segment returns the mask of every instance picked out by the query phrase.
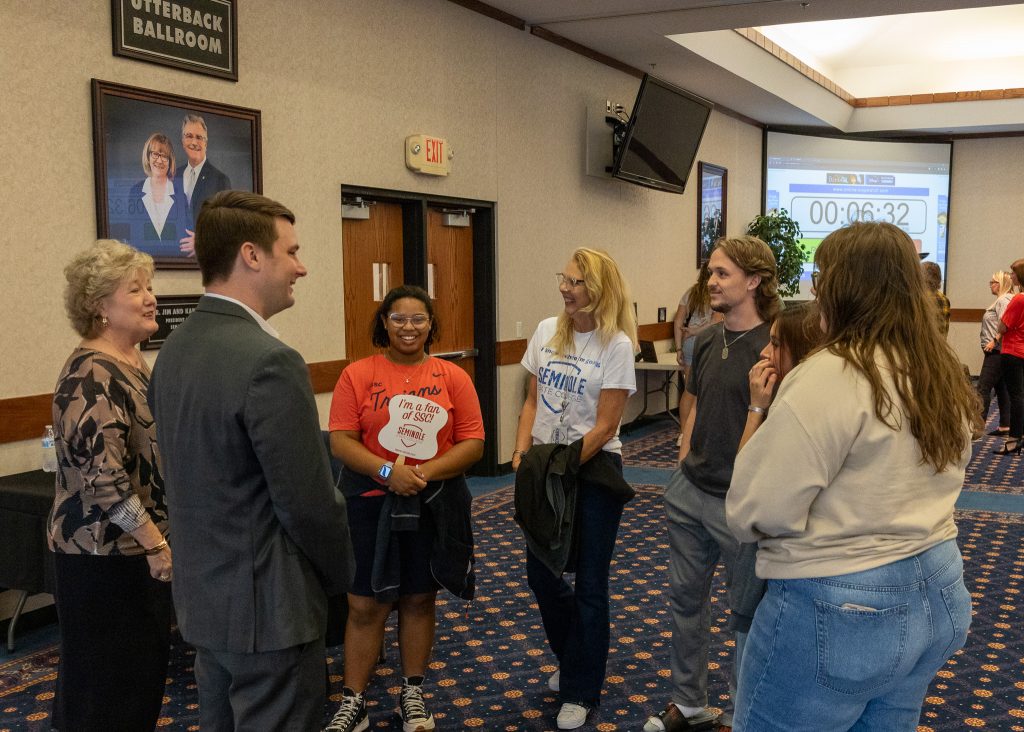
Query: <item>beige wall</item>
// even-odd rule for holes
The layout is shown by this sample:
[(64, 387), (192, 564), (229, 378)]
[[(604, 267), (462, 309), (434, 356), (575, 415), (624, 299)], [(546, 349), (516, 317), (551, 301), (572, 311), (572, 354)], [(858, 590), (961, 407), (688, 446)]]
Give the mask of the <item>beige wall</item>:
[[(90, 77), (262, 110), (264, 192), (294, 208), (308, 276), (297, 288), (298, 305), (274, 319), (284, 338), (312, 362), (344, 357), (339, 186), (349, 184), (496, 201), (498, 287), (495, 296), (499, 340), (515, 339), (515, 322), (522, 321), (524, 336), (560, 306), (551, 278), (577, 244), (603, 247), (619, 260), (634, 289), (641, 322), (654, 322), (658, 306), (667, 308), (670, 317), (682, 292), (695, 280), (696, 185), (678, 196), (584, 175), (586, 106), (604, 98), (630, 105), (639, 81), (443, 0), (239, 2), (239, 83), (234, 83), (111, 56), (109, 0), (81, 0), (70, 14), (66, 2), (0, 2), (0, 204), (4, 224), (0, 238), (6, 258), (0, 297), (0, 398), (47, 393), (75, 340), (60, 307), (61, 269), (71, 253), (95, 238)], [(1013, 139), (957, 143), (954, 170), (950, 296), (955, 307), (984, 307), (988, 271), (1009, 261), (1019, 247), (1009, 232), (1020, 231), (1021, 152)], [(729, 168), (729, 233), (739, 233), (760, 208), (761, 135), (759, 129), (715, 112), (698, 158)], [(402, 140), (417, 132), (449, 138), (455, 154), (453, 175), (445, 179), (418, 177), (403, 167)], [(510, 453), (522, 390), (522, 369), (510, 365), (500, 370), (500, 456)], [(0, 475), (38, 467), (38, 441), (0, 446)], [(155, 281), (157, 295), (199, 292), (198, 273), (163, 271)], [(953, 340), (973, 347), (973, 326), (954, 326)]]
[[(996, 138), (992, 139), (957, 141), (953, 147), (947, 290), (953, 308), (986, 308), (993, 299), (986, 284), (995, 270), (1007, 270), (1010, 263), (1024, 254), (1024, 153), (1021, 138)], [(978, 373), (982, 359), (978, 323), (952, 323), (949, 341), (974, 374)]]

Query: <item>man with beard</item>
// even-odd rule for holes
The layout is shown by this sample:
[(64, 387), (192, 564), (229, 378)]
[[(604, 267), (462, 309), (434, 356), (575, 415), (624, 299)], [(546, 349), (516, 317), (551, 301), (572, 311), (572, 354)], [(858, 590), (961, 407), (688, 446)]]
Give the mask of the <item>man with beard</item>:
[[(683, 430), (680, 440), (679, 465), (670, 478), (664, 493), (670, 544), (670, 607), (673, 624), (671, 702), (661, 714), (648, 718), (644, 732), (681, 732), (685, 730), (709, 730), (717, 724), (731, 728), (731, 713), (718, 718), (708, 707), (707, 687), (711, 580), (720, 557), (724, 561), (729, 595), (742, 590), (744, 578), (732, 576), (731, 572), (739, 545), (726, 524), (725, 501), (740, 440), (750, 408), (749, 373), (769, 339), (770, 324), (779, 309), (776, 262), (769, 246), (754, 236), (720, 239), (708, 262), (711, 309), (724, 315), (724, 321), (705, 329), (695, 342), (692, 371), (680, 409)], [(737, 633), (737, 659), (740, 653), (744, 634)], [(731, 676), (731, 686), (735, 687), (735, 667)]]

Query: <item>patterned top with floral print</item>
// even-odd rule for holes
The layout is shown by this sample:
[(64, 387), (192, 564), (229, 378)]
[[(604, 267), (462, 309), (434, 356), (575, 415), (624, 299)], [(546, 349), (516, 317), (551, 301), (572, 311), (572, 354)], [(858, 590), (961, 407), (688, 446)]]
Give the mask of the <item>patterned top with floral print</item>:
[(48, 520), (48, 546), (57, 553), (107, 555), (142, 555), (142, 549), (129, 532), (151, 519), (166, 537), (168, 529), (168, 516), (156, 437), (156, 428), (146, 399), (149, 382), (148, 370), (142, 371), (94, 349), (77, 348), (65, 363), (55, 389), (52, 411), (58, 464), (55, 501)]

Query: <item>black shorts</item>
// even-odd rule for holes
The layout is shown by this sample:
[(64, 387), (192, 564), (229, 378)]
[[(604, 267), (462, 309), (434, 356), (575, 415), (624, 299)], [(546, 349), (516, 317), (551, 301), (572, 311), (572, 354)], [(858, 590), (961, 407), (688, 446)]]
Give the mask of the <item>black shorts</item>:
[[(356, 596), (374, 597), (371, 582), (379, 518), (386, 496), (356, 496), (346, 498), (349, 525), (355, 558), (356, 572), (350, 592)], [(429, 570), (435, 533), (434, 523), (429, 510), (424, 509), (420, 517), (418, 530), (414, 532), (398, 532), (400, 564), (399, 596), (436, 592), (440, 587)]]

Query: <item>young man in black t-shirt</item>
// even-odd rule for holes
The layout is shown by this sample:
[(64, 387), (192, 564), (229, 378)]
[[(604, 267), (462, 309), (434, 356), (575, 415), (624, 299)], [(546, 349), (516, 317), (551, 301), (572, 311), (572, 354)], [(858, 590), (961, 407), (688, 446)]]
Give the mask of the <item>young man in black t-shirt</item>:
[[(729, 594), (746, 578), (731, 576), (738, 544), (726, 525), (724, 502), (749, 405), (749, 372), (768, 341), (770, 325), (778, 309), (776, 265), (770, 248), (758, 238), (748, 236), (720, 240), (709, 259), (711, 309), (724, 314), (724, 322), (704, 330), (695, 344), (692, 372), (679, 410), (683, 426), (679, 456), (680, 464), (669, 480), (664, 494), (670, 543), (670, 606), (673, 625), (671, 702), (662, 713), (647, 720), (644, 732), (669, 732), (710, 729), (717, 724), (731, 726), (730, 712), (719, 718), (708, 709), (707, 682), (711, 579), (720, 557), (725, 563)], [(734, 667), (731, 677), (734, 688), (736, 675)], [(737, 638), (737, 654), (743, 638)]]

